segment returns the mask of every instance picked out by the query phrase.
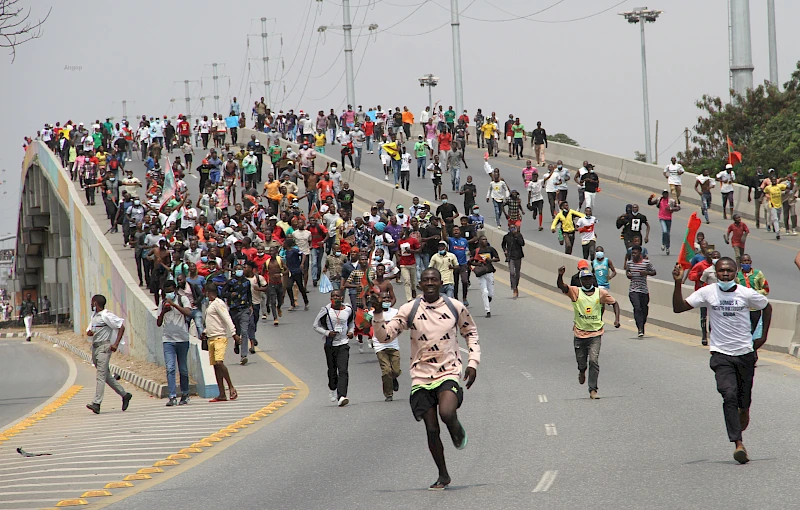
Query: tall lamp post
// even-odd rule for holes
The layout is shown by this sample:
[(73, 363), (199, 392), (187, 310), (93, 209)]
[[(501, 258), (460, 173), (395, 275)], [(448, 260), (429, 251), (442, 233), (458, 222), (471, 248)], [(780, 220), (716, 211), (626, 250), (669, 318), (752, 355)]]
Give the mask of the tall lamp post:
[(435, 76), (431, 74), (427, 74), (422, 77), (418, 78), (421, 87), (428, 86), (429, 104), (429, 108), (433, 114), (432, 88), (432, 87), (436, 87), (440, 78)]
[(654, 23), (664, 11), (651, 10), (646, 7), (635, 8), (631, 11), (619, 13), (622, 16), (631, 24), (640, 24), (641, 42), (642, 76), (643, 100), (645, 135), (645, 149), (646, 159), (648, 163), (653, 163), (651, 144), (648, 89), (647, 82), (646, 54), (645, 41), (645, 30), (644, 26), (645, 22)]

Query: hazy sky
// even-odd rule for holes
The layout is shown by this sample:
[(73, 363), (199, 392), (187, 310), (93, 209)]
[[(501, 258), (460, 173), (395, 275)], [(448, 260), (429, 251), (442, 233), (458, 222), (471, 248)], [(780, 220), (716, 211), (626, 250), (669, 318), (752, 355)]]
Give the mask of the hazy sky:
[[(226, 107), (232, 95), (248, 106), (263, 93), (261, 37), (251, 37), (248, 51), (246, 34), (260, 34), (260, 17), (270, 18), (268, 30), (281, 36), (270, 37), (271, 77), (283, 81), (272, 88), (275, 107), (314, 110), (345, 106), (343, 39), (340, 31), (330, 30), (320, 37), (317, 26), (342, 24), (341, 0), (236, 0), (224, 4), (203, 0), (139, 1), (134, 4), (112, 4), (98, 0), (54, 3), (43, 37), (18, 48), (16, 62), (0, 55), (0, 85), (6, 122), (0, 123), (0, 163), (3, 199), (0, 205), (0, 233), (15, 232), (22, 137), (41, 128), (44, 122), (87, 121), (110, 116), (122, 117), (122, 100), (128, 100), (128, 116), (185, 113), (183, 80), (201, 80), (191, 84), (193, 114), (201, 113), (199, 97), (209, 96), (202, 111), (210, 115), (214, 110), (211, 62), (220, 62), (219, 102)], [(625, 156), (644, 149), (639, 32), (638, 26), (629, 25), (616, 13), (643, 5), (640, 1), (626, 1), (606, 12), (580, 21), (555, 23), (588, 16), (615, 5), (619, 0), (459, 0), (465, 106), (472, 115), (476, 108), (497, 112), (501, 119), (513, 112), (530, 128), (540, 119), (549, 133), (566, 132), (585, 147)], [(352, 0), (353, 25), (376, 23), (383, 32), (371, 38), (354, 33), (356, 76), (357, 105), (409, 106), (416, 115), (427, 103), (427, 90), (419, 87), (417, 77), (431, 72), (442, 79), (433, 96), (447, 106), (454, 103), (452, 47), (448, 0)], [(693, 126), (699, 113), (693, 102), (705, 93), (726, 97), (729, 80), (726, 0), (662, 0), (647, 7), (666, 11), (656, 23), (646, 25), (651, 122), (659, 121), (660, 162), (683, 147), (682, 129)], [(800, 18), (800, 1), (776, 0), (780, 81), (785, 82), (799, 58), (800, 34), (792, 29), (792, 20)], [(768, 77), (766, 1), (751, 1), (752, 46), (756, 85)], [(46, 3), (23, 0), (37, 16), (46, 13)], [(529, 20), (487, 22), (512, 18), (533, 13), (557, 4)]]

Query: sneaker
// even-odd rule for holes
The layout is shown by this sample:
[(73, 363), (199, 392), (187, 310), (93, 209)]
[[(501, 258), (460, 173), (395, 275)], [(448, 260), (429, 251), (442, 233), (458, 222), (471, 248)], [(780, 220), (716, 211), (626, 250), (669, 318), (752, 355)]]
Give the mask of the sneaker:
[(279, 308), (277, 311), (278, 316), (279, 318), (282, 317), (282, 310)]
[(581, 385), (585, 384), (586, 380), (586, 376), (585, 371), (579, 371), (579, 373), (578, 380)]
[(598, 399), (600, 398), (596, 390), (592, 390), (591, 392), (590, 390), (590, 399)]
[(30, 336), (29, 335), (26, 339), (27, 342), (31, 342), (31, 338), (33, 337)]
[(388, 175), (385, 175), (385, 180), (388, 181), (389, 179)]
[(248, 363), (248, 359), (247, 357), (243, 357), (242, 359), (241, 357), (240, 365), (243, 366), (247, 364)]
[(486, 314), (486, 318), (491, 318), (491, 312), (487, 312)]
[(746, 450), (743, 446), (736, 448), (736, 449), (733, 455), (734, 459), (741, 464), (745, 464), (750, 461)]
[(669, 256), (670, 254), (670, 249), (668, 248), (666, 248), (666, 255)]
[(701, 341), (701, 344), (704, 346), (708, 346), (708, 340), (705, 338), (704, 337)]
[(180, 400), (178, 404), (179, 405), (186, 405), (188, 404), (190, 399), (188, 395), (183, 395)]
[(273, 324), (275, 327), (279, 326), (279, 322), (276, 318), (273, 322)]
[(95, 414), (99, 414), (100, 412), (100, 405), (98, 404), (92, 403), (86, 405), (87, 409), (91, 410)]
[(236, 354), (240, 354), (240, 347), (239, 343), (235, 343), (234, 349), (234, 353)]
[(641, 338), (644, 337), (644, 331), (639, 331), (637, 335), (637, 337)]
[(255, 354), (256, 352), (254, 347), (252, 347), (249, 349), (249, 353), (251, 354)]
[(665, 247), (662, 243), (661, 247), (661, 251), (665, 251)]
[(262, 315), (261, 319), (263, 320), (267, 320), (268, 318), (269, 317), (265, 314), (262, 314)]
[(318, 282), (316, 280), (312, 280), (312, 283), (313, 287), (317, 287), (318, 286)]
[(363, 354), (364, 352), (363, 344), (361, 343), (359, 343), (358, 349), (360, 354)]
[(393, 378), (393, 384), (392, 382), (393, 391), (399, 391), (399, 382), (397, 378)]
[(780, 234), (776, 234), (776, 240), (780, 240)]
[[(126, 393), (126, 395), (122, 397), (122, 411), (126, 411), (128, 409), (130, 401), (131, 400), (133, 395), (130, 393)], [(98, 406), (98, 411), (99, 409), (99, 404)]]
[(385, 402), (389, 402), (393, 401), (393, 396), (389, 396), (385, 397)]
[(330, 398), (331, 402), (337, 402), (337, 391), (335, 390), (330, 390)]
[(346, 397), (345, 396), (341, 396), (338, 400), (338, 405), (339, 407), (343, 407), (347, 405), (349, 403), (349, 399)]
[(176, 406), (177, 404), (177, 398), (175, 397), (170, 397), (166, 405), (168, 407)]
[(465, 299), (463, 302), (463, 303), (465, 307), (469, 307), (469, 303), (468, 300)]

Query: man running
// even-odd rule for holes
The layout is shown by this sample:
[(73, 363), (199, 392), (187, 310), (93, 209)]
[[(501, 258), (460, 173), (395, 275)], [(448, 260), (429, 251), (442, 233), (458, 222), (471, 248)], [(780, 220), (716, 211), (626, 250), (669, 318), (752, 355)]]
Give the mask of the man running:
[[(757, 358), (756, 351), (766, 343), (773, 309), (765, 296), (752, 289), (736, 284), (735, 280), (737, 265), (733, 259), (725, 257), (716, 262), (717, 283), (702, 288), (684, 299), (682, 295), (682, 268), (677, 263), (672, 273), (675, 284), (673, 295), (673, 311), (679, 314), (700, 306), (708, 307), (711, 326), (709, 348), (711, 352), (710, 367), (715, 373), (717, 389), (723, 398), (723, 409), (729, 441), (735, 443), (734, 459), (741, 464), (747, 463), (749, 458), (742, 441), (742, 433), (749, 426), (752, 385)], [(762, 311), (762, 333), (760, 338), (752, 338), (750, 309)]]
[(626, 266), (626, 276), (630, 280), (629, 293), (629, 298), (633, 308), (633, 313), (638, 332), (638, 338), (644, 337), (645, 331), (645, 326), (649, 311), (649, 302), (650, 298), (647, 283), (647, 276), (656, 276), (656, 270), (649, 260), (643, 258), (642, 247), (638, 245), (634, 245), (631, 249), (631, 259)]
[(676, 202), (680, 205), (681, 187), (681, 177), (685, 172), (681, 164), (677, 163), (677, 158), (673, 156), (671, 159), (671, 163), (665, 167), (663, 173), (669, 185), (669, 193)]
[(349, 357), (349, 340), (354, 337), (355, 321), (355, 313), (349, 304), (344, 304), (341, 290), (332, 290), (330, 304), (322, 307), (314, 320), (313, 327), (316, 332), (322, 335), (327, 364), (328, 382), (331, 402), (338, 403), (339, 408), (345, 406), (350, 402), (347, 396), (349, 377), (348, 371)]
[[(720, 191), (722, 196), (723, 219), (728, 219), (728, 210), (732, 218), (734, 208), (733, 193), (734, 189), (732, 184), (735, 182), (736, 176), (733, 170), (733, 164), (727, 164), (724, 171), (720, 172), (716, 175), (716, 179), (721, 183)], [(729, 209), (727, 208), (729, 204)]]
[[(477, 327), (467, 309), (462, 303), (440, 296), (441, 276), (437, 270), (428, 267), (421, 275), (421, 286), (423, 297), (402, 305), (393, 319), (386, 321), (380, 299), (374, 295), (370, 304), (375, 310), (372, 322), (376, 339), (381, 343), (388, 343), (396, 338), (405, 330), (409, 330), (411, 337), (411, 365), (410, 372), (412, 383), (410, 403), (415, 420), (425, 422), (429, 448), (439, 472), (437, 479), (428, 490), (444, 490), (452, 481), (447, 469), (440, 435), (439, 416), (447, 427), (456, 449), (464, 449), (467, 445), (468, 439), (466, 431), (458, 420), (457, 411), (463, 401), (463, 390), (459, 384), (462, 367), (457, 338), (459, 332), (468, 345), (468, 367), (464, 374), (466, 389), (472, 388), (477, 376), (477, 367), (480, 362), (480, 348)], [(429, 356), (432, 351), (436, 353), (435, 357)]]
[[(401, 373), (400, 365), (399, 342), (397, 338), (388, 343), (380, 343), (374, 335), (372, 340), (376, 355), (381, 368), (382, 388), (386, 403), (392, 401), (394, 392), (399, 390), (399, 385), (398, 378)], [(398, 311), (393, 305), (393, 296), (388, 292), (383, 291), (381, 294), (381, 309), (383, 310), (384, 320), (389, 321), (397, 315)]]
[(620, 309), (618, 304), (607, 290), (595, 287), (593, 273), (588, 269), (582, 269), (579, 273), (581, 287), (569, 286), (564, 283), (563, 278), (566, 270), (563, 265), (558, 271), (557, 285), (560, 290), (569, 297), (573, 304), (574, 312), (574, 346), (579, 373), (578, 380), (581, 385), (586, 382), (587, 358), (589, 373), (589, 393), (591, 399), (599, 399), (597, 381), (599, 373), (599, 354), (601, 346), (601, 338), (604, 331), (604, 323), (602, 319), (602, 306), (607, 305), (612, 305), (615, 313), (614, 328), (620, 328)]

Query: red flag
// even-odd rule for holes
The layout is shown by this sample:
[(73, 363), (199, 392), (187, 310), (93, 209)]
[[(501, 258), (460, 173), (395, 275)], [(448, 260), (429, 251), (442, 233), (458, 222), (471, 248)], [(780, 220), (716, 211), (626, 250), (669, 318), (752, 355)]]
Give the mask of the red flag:
[(696, 255), (696, 251), (694, 249), (695, 237), (702, 223), (696, 212), (693, 212), (689, 219), (687, 227), (687, 231), (678, 256), (678, 263), (685, 269), (691, 269), (691, 259)]
[(318, 210), (316, 203), (313, 203), (309, 215), (310, 218), (315, 218), (320, 219), (321, 217)]
[(728, 154), (728, 164), (734, 166), (742, 163), (742, 155), (740, 152), (736, 151), (734, 145), (729, 137), (726, 136), (727, 140)]

